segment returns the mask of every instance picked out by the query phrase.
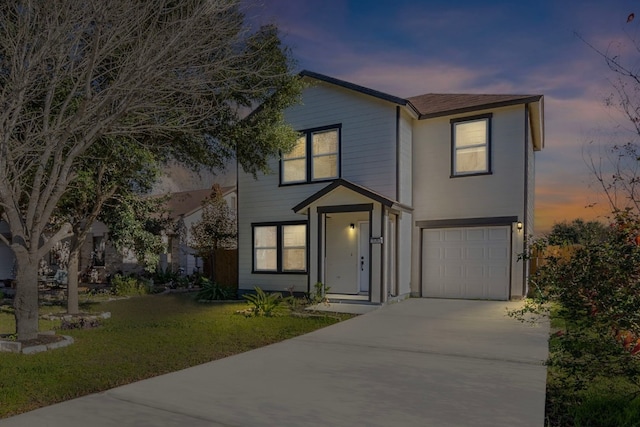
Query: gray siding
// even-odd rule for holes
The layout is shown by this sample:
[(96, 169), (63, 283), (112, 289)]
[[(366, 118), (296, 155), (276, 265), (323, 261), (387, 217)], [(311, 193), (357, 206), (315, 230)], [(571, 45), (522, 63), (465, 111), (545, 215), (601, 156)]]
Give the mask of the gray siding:
[[(515, 215), (522, 220), (524, 213), (524, 137), (523, 106), (501, 108), (493, 111), (491, 145), (492, 175), (485, 175), (451, 178), (451, 137), (450, 119), (466, 116), (458, 115), (417, 122), (414, 129), (413, 184), (413, 197), (415, 221), (440, 219), (509, 216)], [(483, 114), (482, 110), (467, 115)]]
[(285, 112), (286, 120), (300, 130), (335, 124), (342, 124), (341, 149), (342, 178), (349, 180), (378, 192), (392, 199), (396, 198), (395, 160), (396, 156), (395, 131), (395, 105), (390, 103), (331, 85), (321, 83), (306, 89), (303, 96), (303, 105), (295, 106)]
[(408, 206), (412, 206), (412, 131), (413, 127), (412, 118), (403, 110), (400, 116), (399, 131), (399, 158), (398, 163), (399, 185), (399, 192), (397, 200), (402, 203)]
[[(416, 122), (413, 131), (413, 221), (510, 216), (516, 216), (522, 222), (526, 213), (525, 207), (525, 135), (524, 106), (519, 105), (488, 111), (477, 111), (467, 114), (450, 116)], [(492, 174), (451, 178), (451, 119), (480, 114), (493, 112), (492, 123), (491, 150)], [(523, 252), (523, 232), (513, 228), (511, 297), (521, 296), (524, 273), (522, 263), (517, 261), (517, 255)], [(420, 229), (414, 226), (412, 234), (412, 295), (420, 294)], [(530, 192), (534, 183), (530, 181)]]
[[(320, 83), (304, 90), (303, 103), (285, 111), (285, 118), (295, 129), (302, 130), (341, 123), (341, 177), (371, 189), (390, 198), (396, 198), (396, 182), (395, 105), (331, 85)], [(250, 175), (240, 172), (238, 179), (239, 273), (239, 289), (250, 289), (257, 285), (270, 290), (285, 290), (292, 286), (298, 291), (307, 291), (307, 276), (295, 274), (252, 274), (252, 223), (300, 220), (306, 220), (306, 216), (293, 213), (292, 207), (329, 184), (328, 182), (285, 186), (279, 186), (279, 160), (274, 158), (269, 162), (272, 173), (258, 176), (257, 181)], [(315, 256), (314, 248), (309, 248), (311, 256)], [(315, 283), (315, 276), (310, 282)]]

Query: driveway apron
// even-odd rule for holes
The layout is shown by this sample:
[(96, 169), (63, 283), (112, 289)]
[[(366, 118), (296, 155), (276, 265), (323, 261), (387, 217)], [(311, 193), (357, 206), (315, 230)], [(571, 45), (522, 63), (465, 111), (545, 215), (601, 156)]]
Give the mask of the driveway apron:
[(387, 305), (369, 313), (306, 335), (235, 356), (51, 406), (0, 421), (0, 426), (243, 426), (510, 426), (544, 426), (547, 343), (549, 327), (547, 321), (531, 327), (506, 316), (507, 309), (517, 308), (521, 303), (508, 302), (423, 299), (411, 299)]

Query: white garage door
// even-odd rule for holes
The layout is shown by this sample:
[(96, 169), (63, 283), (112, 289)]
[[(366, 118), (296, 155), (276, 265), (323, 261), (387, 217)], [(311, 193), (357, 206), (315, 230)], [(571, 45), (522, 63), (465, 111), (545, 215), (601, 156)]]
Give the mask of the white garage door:
[(427, 297), (446, 298), (509, 300), (511, 245), (511, 228), (506, 226), (480, 227), (423, 229), (422, 272), (423, 295)]

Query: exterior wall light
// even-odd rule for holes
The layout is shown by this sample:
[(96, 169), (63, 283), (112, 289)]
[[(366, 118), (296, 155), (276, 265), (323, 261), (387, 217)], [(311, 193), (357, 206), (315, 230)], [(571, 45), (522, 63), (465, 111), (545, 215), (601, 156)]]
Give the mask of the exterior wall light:
[(355, 225), (356, 224), (352, 223), (351, 222), (350, 227), (352, 230), (355, 229)]
[(523, 223), (519, 221), (517, 223), (517, 228), (518, 230), (522, 230), (523, 228)]

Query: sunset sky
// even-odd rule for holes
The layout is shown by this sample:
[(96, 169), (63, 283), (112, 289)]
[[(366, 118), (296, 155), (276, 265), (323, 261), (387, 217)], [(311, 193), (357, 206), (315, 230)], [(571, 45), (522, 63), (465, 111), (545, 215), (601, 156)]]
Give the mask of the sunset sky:
[[(285, 43), (291, 48), (299, 70), (308, 69), (401, 97), (430, 93), (489, 93), (544, 94), (545, 100), (546, 145), (542, 152), (536, 153), (536, 232), (548, 231), (553, 223), (580, 217), (587, 219), (604, 218), (608, 210), (584, 161), (602, 143), (611, 143), (611, 132), (628, 137), (630, 125), (604, 105), (604, 99), (612, 93), (611, 80), (615, 78), (604, 61), (585, 41), (599, 49), (622, 50), (634, 62), (640, 62), (640, 54), (631, 52), (629, 39), (640, 34), (640, 2), (627, 0), (536, 1), (524, 2), (509, 0), (502, 1), (318, 0), (263, 0), (263, 4), (245, 11), (253, 24), (276, 23), (280, 29)], [(627, 18), (633, 11), (639, 16), (628, 24)]]

